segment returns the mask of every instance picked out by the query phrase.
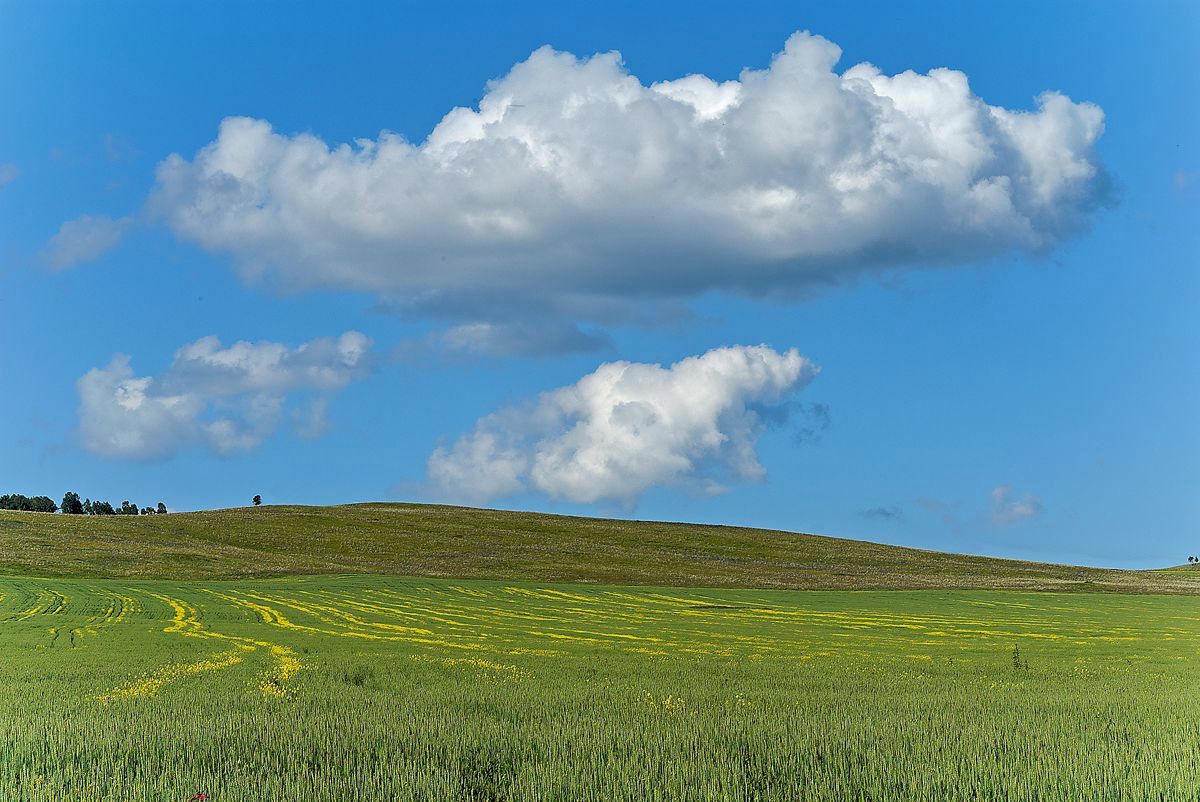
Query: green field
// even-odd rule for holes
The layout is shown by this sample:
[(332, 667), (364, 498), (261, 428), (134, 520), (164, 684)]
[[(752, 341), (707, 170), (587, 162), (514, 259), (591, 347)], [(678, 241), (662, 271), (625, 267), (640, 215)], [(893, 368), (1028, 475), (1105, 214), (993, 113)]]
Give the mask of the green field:
[(201, 791), (213, 802), (397, 800), (1078, 800), (1200, 800), (1200, 626), (1200, 570), (1118, 571), (953, 555), (819, 536), (736, 528), (603, 520), (419, 505), (277, 507), (133, 517), (0, 514), (0, 801), (39, 802), (183, 802)]
[(1200, 673), (1196, 668), (1200, 606), (1194, 597), (994, 591), (812, 591), (659, 588), (545, 583), (395, 578), (363, 575), (220, 581), (0, 578), (0, 800), (185, 800), (200, 790), (217, 800), (757, 800), (1192, 800), (1200, 798)]

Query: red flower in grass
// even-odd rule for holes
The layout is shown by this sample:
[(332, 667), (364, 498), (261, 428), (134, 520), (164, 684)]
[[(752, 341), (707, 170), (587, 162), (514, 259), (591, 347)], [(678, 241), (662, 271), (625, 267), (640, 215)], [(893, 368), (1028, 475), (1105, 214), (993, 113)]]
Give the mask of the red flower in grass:
[(208, 794), (204, 792), (199, 792), (189, 798), (188, 802), (206, 802), (209, 798)]

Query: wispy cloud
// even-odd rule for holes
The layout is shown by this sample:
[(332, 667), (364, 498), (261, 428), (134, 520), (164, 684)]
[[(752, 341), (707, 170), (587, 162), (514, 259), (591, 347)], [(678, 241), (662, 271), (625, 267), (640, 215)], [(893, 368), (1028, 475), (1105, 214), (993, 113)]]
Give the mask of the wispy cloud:
[(80, 264), (93, 261), (117, 246), (133, 224), (133, 218), (128, 216), (115, 219), (104, 215), (85, 215), (63, 223), (42, 252), (42, 258), (52, 269), (61, 270)]
[(585, 332), (573, 325), (548, 322), (521, 322), (501, 323), (477, 322), (458, 325), (430, 336), (424, 342), (425, 346), (443, 354), (482, 357), (505, 356), (547, 357), (570, 353), (597, 351), (612, 346), (607, 336)]
[(1000, 486), (993, 489), (990, 494), (991, 508), (991, 520), (994, 525), (1003, 526), (1011, 525), (1027, 521), (1040, 516), (1044, 511), (1044, 506), (1040, 497), (1030, 493), (1017, 497), (1010, 486)]
[(16, 179), (21, 174), (19, 169), (14, 163), (0, 162), (0, 188), (2, 188)]

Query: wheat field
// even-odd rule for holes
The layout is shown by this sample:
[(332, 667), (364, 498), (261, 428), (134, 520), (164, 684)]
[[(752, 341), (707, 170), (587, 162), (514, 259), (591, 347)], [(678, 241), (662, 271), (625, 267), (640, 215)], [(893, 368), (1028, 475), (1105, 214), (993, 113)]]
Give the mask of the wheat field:
[(628, 587), (546, 583), (330, 576), (217, 582), (0, 578), (0, 799), (57, 802), (72, 800), (186, 800), (200, 792), (217, 800), (740, 800), (1185, 800), (1200, 799), (1200, 701), (1196, 699), (1199, 607), (1193, 597), (958, 591), (801, 591)]

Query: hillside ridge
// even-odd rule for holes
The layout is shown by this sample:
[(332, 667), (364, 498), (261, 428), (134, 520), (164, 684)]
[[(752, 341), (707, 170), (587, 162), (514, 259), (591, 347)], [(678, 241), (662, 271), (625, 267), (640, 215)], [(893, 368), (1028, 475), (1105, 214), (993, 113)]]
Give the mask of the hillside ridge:
[(368, 502), (333, 506), (266, 506), (141, 516), (76, 516), (0, 511), (0, 574), (72, 577), (136, 577), (188, 580), (323, 574), (384, 574), (402, 576), (588, 582), (611, 584), (814, 589), (960, 589), (1083, 590), (1152, 593), (1200, 593), (1200, 571), (1140, 571), (1074, 566), (947, 553), (822, 535), (719, 525), (620, 520), (407, 503)]

